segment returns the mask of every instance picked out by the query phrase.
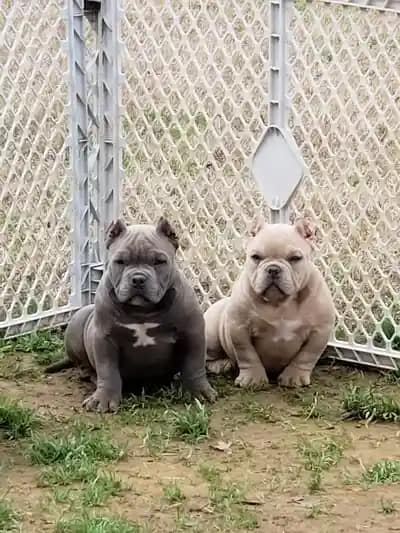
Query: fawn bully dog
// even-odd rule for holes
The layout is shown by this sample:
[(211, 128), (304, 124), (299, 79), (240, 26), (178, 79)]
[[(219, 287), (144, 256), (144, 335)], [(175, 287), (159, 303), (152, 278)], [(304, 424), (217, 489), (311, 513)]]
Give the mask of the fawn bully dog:
[(155, 383), (168, 381), (177, 373), (181, 374), (183, 385), (197, 397), (213, 401), (217, 395), (207, 381), (205, 366), (205, 326), (202, 314), (194, 292), (182, 275), (175, 262), (175, 253), (178, 246), (178, 239), (168, 221), (162, 218), (156, 226), (140, 225), (127, 227), (121, 219), (112, 224), (107, 231), (106, 245), (109, 251), (109, 262), (95, 296), (95, 303), (79, 310), (73, 317), (67, 328), (65, 337), (66, 359), (49, 367), (46, 372), (54, 372), (76, 364), (89, 370), (96, 385), (96, 391), (82, 403), (89, 410), (116, 411), (121, 400), (122, 388), (138, 382)]
[(322, 276), (311, 260), (311, 242), (315, 232), (307, 219), (299, 219), (294, 225), (282, 224), (267, 224), (259, 217), (251, 227), (244, 269), (233, 287), (232, 295), (217, 302), (206, 313), (207, 370), (218, 375), (238, 366), (239, 373), (235, 383), (242, 387), (261, 387), (268, 383), (268, 374), (278, 377), (278, 383), (286, 387), (309, 386), (312, 371), (327, 345), (334, 323), (335, 312), (331, 294)]

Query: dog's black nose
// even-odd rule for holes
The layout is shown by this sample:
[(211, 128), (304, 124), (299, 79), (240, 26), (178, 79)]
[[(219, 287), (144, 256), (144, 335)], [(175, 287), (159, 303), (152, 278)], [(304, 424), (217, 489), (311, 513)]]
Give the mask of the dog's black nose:
[(137, 273), (139, 274), (135, 274), (132, 278), (132, 285), (136, 288), (143, 288), (144, 284), (146, 280), (146, 276), (143, 274)]
[(268, 274), (272, 277), (276, 277), (280, 274), (281, 270), (281, 267), (277, 265), (272, 265), (267, 268), (267, 270)]

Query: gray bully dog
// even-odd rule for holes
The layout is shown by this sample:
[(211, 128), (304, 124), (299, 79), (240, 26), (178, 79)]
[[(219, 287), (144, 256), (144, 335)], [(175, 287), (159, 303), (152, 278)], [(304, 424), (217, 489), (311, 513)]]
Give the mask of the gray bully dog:
[(46, 372), (53, 372), (76, 365), (88, 369), (96, 386), (96, 391), (83, 402), (85, 409), (103, 412), (118, 410), (123, 388), (137, 382), (156, 383), (170, 381), (176, 373), (180, 373), (185, 388), (198, 398), (214, 401), (217, 395), (206, 378), (205, 361), (205, 323), (194, 292), (176, 266), (175, 255), (178, 244), (176, 234), (167, 220), (162, 217), (156, 227), (149, 225), (137, 225), (129, 227), (121, 220), (112, 223), (107, 231), (106, 246), (109, 251), (109, 262), (96, 293), (94, 305), (89, 305), (79, 310), (73, 317), (66, 330), (65, 343), (67, 358), (47, 368)]

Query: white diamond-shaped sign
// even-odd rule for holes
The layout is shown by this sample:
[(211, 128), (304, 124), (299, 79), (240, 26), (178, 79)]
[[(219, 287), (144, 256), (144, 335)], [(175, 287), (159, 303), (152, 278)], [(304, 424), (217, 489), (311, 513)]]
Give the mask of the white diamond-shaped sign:
[(266, 131), (253, 157), (251, 169), (254, 177), (257, 181), (260, 187), (266, 201), (270, 209), (278, 210), (284, 207), (288, 202), (302, 180), (304, 172), (304, 163), (293, 140), (280, 129), (276, 126), (270, 126)]

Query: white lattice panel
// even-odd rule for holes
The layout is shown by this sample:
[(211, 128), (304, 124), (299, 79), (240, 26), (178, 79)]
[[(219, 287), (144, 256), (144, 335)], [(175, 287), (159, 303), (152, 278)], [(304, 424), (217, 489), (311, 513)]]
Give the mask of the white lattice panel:
[(70, 225), (68, 212), (70, 195), (69, 178), (66, 168), (66, 130), (65, 117), (66, 89), (63, 78), (66, 67), (66, 57), (61, 48), (61, 42), (65, 37), (60, 0), (37, 0), (30, 2), (5, 0), (0, 3), (0, 230), (1, 261), (0, 282), (0, 327), (8, 325), (11, 332), (16, 333), (20, 324), (41, 318), (60, 312), (59, 318), (63, 317), (70, 293), (69, 264), (71, 260)]
[[(292, 103), (290, 126), (310, 172), (294, 201), (295, 210), (314, 216), (320, 229), (319, 240), (320, 262), (335, 297), (338, 321), (334, 341), (337, 346), (351, 348), (345, 353), (346, 358), (379, 365), (392, 366), (389, 358), (372, 356), (371, 352), (389, 353), (400, 358), (400, 139), (399, 135), (400, 113), (400, 14), (327, 4), (315, 1), (310, 3), (298, 2), (291, 25), (292, 37), (290, 60), (292, 69), (291, 81)], [(366, 353), (357, 355), (353, 349)]]
[[(123, 124), (126, 140), (124, 155), (125, 176), (123, 194), (127, 215), (134, 221), (152, 221), (163, 211), (175, 221), (184, 237), (184, 257), (188, 275), (196, 286), (204, 307), (230, 290), (243, 258), (241, 238), (247, 221), (264, 204), (248, 170), (249, 160), (268, 122), (267, 111), (268, 22), (265, 2), (157, 2), (125, 0), (122, 38), (126, 46), (123, 64), (126, 80), (123, 95)], [(338, 324), (333, 343), (345, 358), (382, 366), (394, 366), (394, 360), (383, 356), (387, 352), (395, 358), (400, 348), (399, 259), (399, 148), (397, 131), (399, 120), (399, 17), (393, 13), (325, 3), (296, 1), (291, 27), (292, 106), (290, 126), (310, 172), (293, 203), (294, 210), (314, 217), (320, 230), (318, 260), (334, 294), (338, 313)]]
[(123, 60), (123, 68), (126, 80), (123, 92), (123, 126), (126, 142), (123, 159), (124, 165), (123, 199), (129, 219), (144, 222), (154, 221), (160, 213), (166, 213), (176, 224), (183, 243), (186, 273), (196, 287), (203, 306), (229, 292), (232, 282), (238, 274), (243, 255), (242, 235), (249, 220), (262, 205), (262, 199), (249, 172), (249, 162), (268, 121), (266, 86), (268, 33), (265, 0), (237, 1), (179, 1), (163, 2), (127, 0), (123, 3), (124, 13), (122, 36), (126, 49)]

